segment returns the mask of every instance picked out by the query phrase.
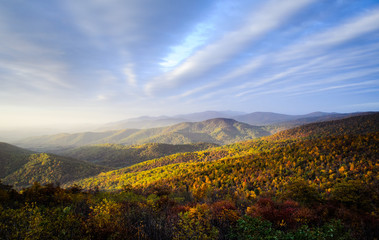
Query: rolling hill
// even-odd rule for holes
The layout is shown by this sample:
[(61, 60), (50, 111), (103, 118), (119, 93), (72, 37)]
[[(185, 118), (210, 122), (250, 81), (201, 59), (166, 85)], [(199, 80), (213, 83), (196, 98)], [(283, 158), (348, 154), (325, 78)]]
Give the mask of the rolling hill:
[(100, 132), (89, 132), (73, 134), (62, 134), (36, 137), (25, 139), (16, 143), (16, 145), (39, 151), (50, 151), (65, 148), (70, 148), (93, 144), (113, 143), (126, 145), (150, 143), (184, 144), (204, 142), (219, 144), (226, 144), (260, 137), (270, 135), (270, 132), (266, 131), (264, 127), (253, 126), (230, 119), (221, 119), (212, 119), (201, 122), (186, 122), (167, 127), (147, 129), (130, 129)]
[(110, 170), (110, 168), (105, 167), (70, 158), (50, 154), (42, 153), (37, 153), (27, 156), (27, 162), (16, 170), (2, 179), (3, 183), (12, 185), (17, 189), (31, 185), (35, 182), (39, 182), (40, 184), (55, 183), (61, 183), (63, 184), (80, 178), (92, 176), (104, 171)]
[(32, 151), (17, 147), (13, 145), (5, 143), (0, 143), (0, 179), (3, 183), (12, 185), (17, 189), (28, 186), (37, 181), (43, 184), (54, 182), (64, 183), (87, 176), (92, 176), (104, 171), (108, 171), (112, 168), (105, 167), (67, 157), (43, 153), (36, 153)]

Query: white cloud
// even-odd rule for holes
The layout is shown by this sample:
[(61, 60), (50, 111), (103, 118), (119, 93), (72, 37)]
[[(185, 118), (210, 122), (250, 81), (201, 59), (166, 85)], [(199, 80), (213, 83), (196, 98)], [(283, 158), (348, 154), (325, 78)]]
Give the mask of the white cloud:
[(137, 84), (136, 76), (133, 69), (134, 69), (134, 67), (132, 63), (127, 64), (124, 68), (123, 71), (123, 72), (126, 78), (126, 80), (129, 84), (131, 86), (136, 86)]
[(215, 27), (210, 23), (199, 23), (195, 28), (194, 32), (188, 35), (182, 44), (177, 46), (172, 47), (172, 52), (168, 56), (164, 58), (160, 65), (164, 67), (169, 68), (173, 67), (179, 64), (183, 60), (190, 56), (195, 49), (205, 43), (207, 39), (210, 34), (211, 29)]
[(97, 95), (97, 100), (102, 101), (102, 100), (106, 100), (107, 98), (104, 94), (101, 94)]

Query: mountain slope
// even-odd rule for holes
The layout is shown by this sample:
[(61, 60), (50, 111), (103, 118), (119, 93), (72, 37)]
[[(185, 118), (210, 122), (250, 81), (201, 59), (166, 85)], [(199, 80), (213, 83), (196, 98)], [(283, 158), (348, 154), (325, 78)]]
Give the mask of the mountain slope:
[(299, 127), (293, 130), (293, 135), (280, 133), (272, 137), (233, 144), (215, 149), (189, 154), (178, 154), (145, 162), (126, 168), (101, 174), (97, 176), (75, 182), (85, 188), (92, 188), (96, 186), (104, 190), (115, 190), (120, 189), (125, 185), (131, 185), (138, 188), (147, 188), (159, 185), (168, 186), (178, 191), (189, 190), (194, 197), (205, 198), (210, 189), (220, 195), (230, 194), (232, 196), (254, 197), (262, 192), (279, 192), (295, 181), (303, 181), (319, 187), (320, 194), (326, 195), (331, 187), (347, 179), (374, 184), (379, 170), (377, 163), (379, 148), (378, 114), (374, 114), (335, 121), (308, 125)]
[(37, 154), (33, 154), (29, 155), (25, 164), (15, 171), (7, 176), (3, 180), (4, 183), (12, 185), (16, 188), (26, 187), (32, 184), (36, 181), (42, 184), (45, 184), (55, 182), (64, 183), (78, 179), (95, 175), (103, 171), (111, 170), (108, 168), (104, 167), (81, 161), (75, 159), (44, 153)]
[(132, 165), (140, 162), (181, 152), (190, 152), (204, 150), (212, 147), (216, 147), (218, 145), (205, 143), (179, 145), (175, 145), (156, 143), (148, 143), (150, 144), (128, 146), (113, 144), (105, 144), (85, 146), (60, 152), (61, 155), (106, 166), (118, 168)]
[(276, 140), (283, 140), (305, 138), (313, 138), (329, 136), (345, 135), (356, 135), (376, 132), (379, 131), (379, 113), (367, 113), (367, 114), (336, 120), (324, 122), (313, 123), (290, 129), (281, 132), (271, 136), (267, 137), (267, 139)]
[(100, 132), (98, 133), (91, 132), (72, 134), (64, 134), (29, 138), (18, 142), (17, 145), (32, 149), (45, 151), (56, 148), (75, 147), (93, 144), (112, 143), (129, 145), (134, 144), (152, 143), (183, 144), (206, 142), (218, 144), (224, 144), (265, 136), (271, 134), (262, 127), (253, 126), (230, 119), (212, 119), (206, 121), (193, 123), (189, 122), (177, 124), (172, 126), (160, 128), (144, 129), (139, 130), (135, 129), (130, 129), (115, 131)]
[(2, 178), (12, 173), (21, 167), (26, 163), (28, 162), (28, 156), (34, 152), (24, 149), (15, 146), (10, 144), (4, 143), (0, 143), (0, 178)]

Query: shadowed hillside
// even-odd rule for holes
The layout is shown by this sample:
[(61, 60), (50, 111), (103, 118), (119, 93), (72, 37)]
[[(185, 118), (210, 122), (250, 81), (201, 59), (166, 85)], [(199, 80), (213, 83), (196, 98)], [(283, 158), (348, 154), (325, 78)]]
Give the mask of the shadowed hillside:
[(109, 168), (104, 167), (85, 162), (70, 158), (44, 153), (40, 153), (38, 154), (33, 154), (29, 155), (25, 164), (12, 173), (7, 176), (3, 179), (4, 183), (13, 185), (15, 188), (19, 188), (29, 186), (36, 182), (43, 184), (52, 183), (65, 183), (77, 179), (94, 175), (104, 171), (109, 170)]
[(15, 146), (10, 144), (4, 143), (0, 143), (0, 178), (2, 178), (12, 173), (28, 162), (28, 158), (30, 154), (34, 153), (34, 152), (24, 149)]
[(125, 167), (144, 161), (180, 152), (190, 152), (204, 150), (218, 145), (213, 144), (203, 143), (180, 145), (176, 145), (156, 143), (148, 143), (150, 144), (127, 146), (116, 144), (105, 144), (85, 146), (61, 152), (61, 155), (70, 157), (110, 167)]

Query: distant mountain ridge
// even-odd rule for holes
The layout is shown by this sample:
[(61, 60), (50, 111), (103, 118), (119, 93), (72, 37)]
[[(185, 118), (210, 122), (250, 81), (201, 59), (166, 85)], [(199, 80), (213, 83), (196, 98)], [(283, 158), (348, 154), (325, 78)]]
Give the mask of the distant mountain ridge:
[(295, 121), (299, 124), (304, 124), (319, 121), (325, 121), (343, 118), (361, 113), (338, 113), (316, 112), (300, 115), (293, 115), (268, 112), (260, 112), (246, 113), (234, 111), (205, 111), (195, 113), (175, 115), (173, 116), (161, 116), (155, 117), (145, 116), (123, 120), (106, 124), (96, 129), (100, 131), (110, 130), (131, 129), (135, 128), (140, 129), (164, 127), (184, 122), (198, 122), (216, 118), (224, 118), (233, 119), (237, 121), (257, 126), (262, 126), (278, 124), (290, 124)]
[(219, 144), (224, 144), (251, 139), (269, 135), (271, 134), (263, 127), (252, 126), (248, 124), (239, 122), (233, 119), (217, 118), (199, 122), (185, 122), (167, 127), (144, 129), (131, 129), (117, 130), (102, 132), (88, 132), (72, 134), (61, 134), (28, 138), (22, 141), (17, 142), (16, 145), (35, 150), (42, 151), (71, 147), (76, 147), (93, 144), (113, 143), (126, 145), (150, 143), (186, 144), (204, 142)]
[(249, 114), (237, 116), (234, 118), (238, 121), (246, 123), (253, 125), (261, 126), (268, 125), (284, 125), (286, 124), (295, 126), (298, 125), (322, 121), (326, 121), (344, 118), (351, 116), (363, 114), (361, 113), (337, 113), (317, 112), (301, 115), (293, 115), (283, 114), (268, 112), (255, 112)]
[[(59, 134), (27, 138), (14, 143), (16, 145), (37, 151), (52, 151), (64, 148), (73, 148), (88, 145), (110, 143), (128, 145), (150, 143), (184, 144), (204, 142), (219, 144), (221, 145), (266, 136), (284, 130), (309, 123), (335, 120), (369, 113), (332, 113), (316, 112), (303, 115), (290, 115), (266, 112), (258, 112), (249, 114), (241, 115), (234, 117), (242, 122), (231, 118), (214, 118), (199, 122), (181, 122), (170, 126), (162, 127), (135, 129), (130, 128), (113, 130), (98, 132), (82, 132), (70, 134), (65, 133)], [(197, 113), (186, 115), (190, 118), (206, 118), (210, 116), (231, 114), (236, 112), (219, 112), (209, 111), (207, 112)], [(143, 117), (132, 120), (136, 122), (140, 119), (160, 121), (162, 117)]]
[(232, 118), (235, 116), (244, 114), (243, 112), (231, 111), (206, 111), (200, 112), (187, 114), (183, 114), (171, 116), (159, 116), (155, 117), (147, 116), (143, 116), (135, 118), (132, 118), (110, 123), (104, 125), (98, 128), (98, 130), (111, 130), (132, 128), (143, 129), (150, 128), (163, 127), (172, 125), (184, 122), (196, 122), (203, 121), (215, 118)]

